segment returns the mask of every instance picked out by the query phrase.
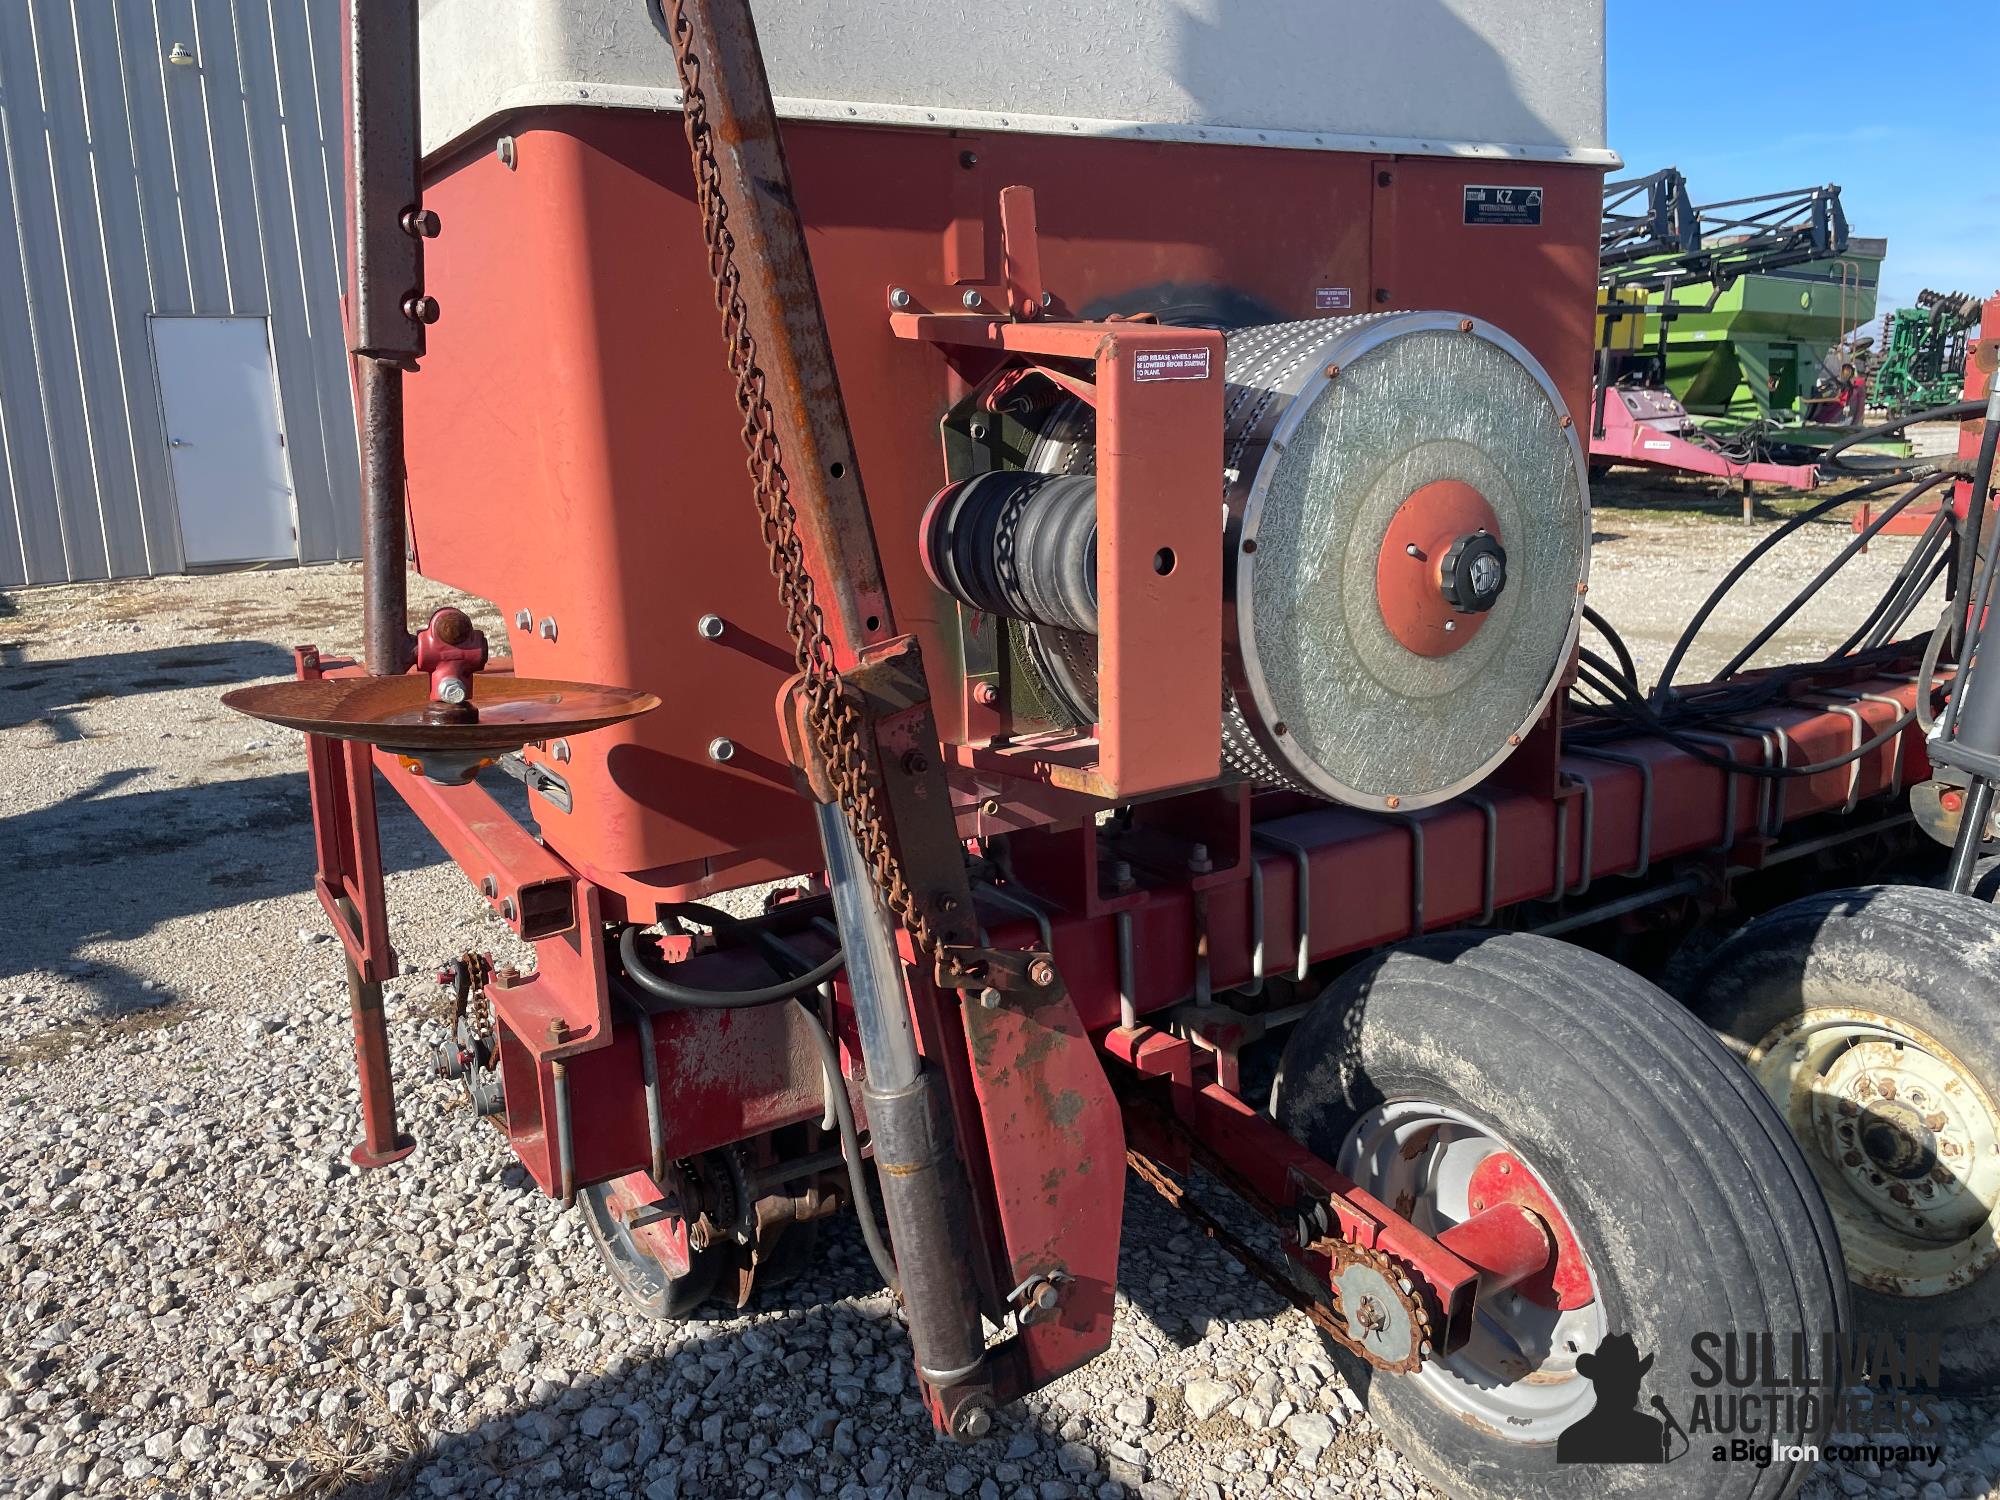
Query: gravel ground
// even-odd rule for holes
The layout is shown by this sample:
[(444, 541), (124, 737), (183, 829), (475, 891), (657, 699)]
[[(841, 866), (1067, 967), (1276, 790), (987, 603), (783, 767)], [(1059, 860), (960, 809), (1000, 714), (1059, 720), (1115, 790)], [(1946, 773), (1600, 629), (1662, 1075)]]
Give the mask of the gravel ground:
[[(1129, 1195), (1117, 1342), (1109, 1355), (1003, 1415), (991, 1440), (968, 1451), (935, 1442), (908, 1385), (906, 1341), (848, 1218), (828, 1228), (816, 1267), (755, 1315), (662, 1326), (623, 1311), (577, 1219), (541, 1196), (426, 1062), (435, 992), (417, 967), (472, 945), (508, 953), (509, 937), (393, 796), (382, 799), (389, 900), (406, 976), (390, 998), (405, 1121), (422, 1146), (402, 1167), (362, 1174), (346, 1166), (356, 1108), (339, 953), (306, 886), (310, 825), (297, 740), (230, 715), (214, 701), (225, 686), (286, 673), (291, 642), (354, 650), (359, 580), (348, 568), (37, 590), (0, 605), (0, 1036), (0, 1492), (9, 1495), (379, 1495), (908, 1496), (1427, 1495), (1341, 1385), (1305, 1321), (1209, 1250), (1141, 1188)], [(1600, 517), (1592, 601), (1631, 629), (1644, 668), (1656, 668), (1677, 623), (1761, 528), (1653, 514), (1657, 490), (1613, 484)], [(1990, 1493), (2000, 1462), (2000, 1417), (1992, 1406), (1950, 1402), (1942, 1465), (1815, 1474), (1810, 1493), (1952, 1498)], [(1819, 527), (1756, 588), (1766, 614), (1846, 538)], [(1785, 654), (1832, 645), (1849, 603), (1809, 613), (1775, 644)], [(1695, 665), (1713, 665), (1756, 623), (1750, 606), (1724, 610)], [(1860, 565), (1881, 586), (1909, 544), (1884, 541)]]

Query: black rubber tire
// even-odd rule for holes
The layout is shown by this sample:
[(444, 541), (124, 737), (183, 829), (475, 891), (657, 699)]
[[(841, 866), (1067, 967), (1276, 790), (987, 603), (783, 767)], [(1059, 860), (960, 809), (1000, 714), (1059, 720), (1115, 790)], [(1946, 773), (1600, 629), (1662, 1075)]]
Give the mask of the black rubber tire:
[(582, 1189), (578, 1196), (587, 1228), (617, 1289), (631, 1304), (652, 1317), (674, 1320), (690, 1317), (716, 1293), (722, 1274), (731, 1261), (724, 1245), (691, 1252), (689, 1274), (679, 1277), (670, 1277), (660, 1262), (636, 1243), (624, 1225), (612, 1217), (607, 1206), (611, 1185), (606, 1182)]
[[(1916, 886), (1875, 885), (1823, 893), (1779, 907), (1743, 927), (1716, 951), (1689, 991), (1689, 1004), (1739, 1058), (1750, 1061), (1757, 1042), (1813, 1005), (1856, 1002), (1935, 1038), (1994, 1099), (2000, 1099), (2000, 1048), (1995, 1025), (2000, 1013), (2000, 909), (1976, 897)], [(1902, 1298), (1855, 1285), (1851, 1291), (1858, 1325), (1867, 1331), (1942, 1333), (1942, 1374), (1949, 1390), (1982, 1391), (2000, 1385), (2000, 1265), (1963, 1287), (1928, 1299)]]
[[(1691, 1341), (1696, 1333), (1773, 1332), (1782, 1343), (1797, 1331), (1814, 1341), (1845, 1328), (1846, 1288), (1834, 1229), (1806, 1164), (1776, 1111), (1706, 1030), (1664, 992), (1611, 960), (1565, 943), (1523, 934), (1445, 934), (1394, 948), (1346, 973), (1311, 1010), (1290, 1039), (1273, 1099), (1279, 1123), (1325, 1159), (1334, 1160), (1350, 1128), (1375, 1105), (1406, 1098), (1438, 1103), (1474, 1117), (1511, 1146), (1562, 1206), (1592, 1268), (1608, 1334), (1626, 1333), (1655, 1361), (1644, 1390), (1663, 1399), (1684, 1425), (1693, 1404)], [(1801, 1476), (1799, 1464), (1715, 1463), (1707, 1437), (1669, 1464), (1557, 1464), (1555, 1442), (1519, 1442), (1469, 1424), (1410, 1377), (1380, 1376), (1336, 1347), (1334, 1355), (1399, 1453), (1441, 1489), (1466, 1500), (1617, 1496), (1778, 1497)]]

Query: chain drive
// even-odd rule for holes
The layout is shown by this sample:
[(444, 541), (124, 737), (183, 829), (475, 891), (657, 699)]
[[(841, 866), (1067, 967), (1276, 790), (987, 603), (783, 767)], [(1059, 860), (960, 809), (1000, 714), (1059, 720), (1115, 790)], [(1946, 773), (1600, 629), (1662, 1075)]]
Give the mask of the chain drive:
[[(1385, 1252), (1332, 1238), (1317, 1241), (1312, 1248), (1330, 1257), (1336, 1278), (1332, 1307), (1307, 1292), (1283, 1269), (1273, 1265), (1249, 1243), (1229, 1229), (1188, 1193), (1186, 1187), (1150, 1157), (1128, 1148), (1128, 1163), (1137, 1175), (1243, 1266), (1249, 1273), (1304, 1314), (1330, 1338), (1376, 1367), (1400, 1373), (1414, 1373), (1434, 1347), (1433, 1319), (1426, 1301), (1410, 1269)], [(1385, 1359), (1376, 1331), (1382, 1308), (1344, 1307), (1338, 1280), (1344, 1271), (1357, 1268), (1372, 1274), (1367, 1285), (1376, 1296), (1389, 1299), (1403, 1323), (1409, 1331), (1407, 1356)]]

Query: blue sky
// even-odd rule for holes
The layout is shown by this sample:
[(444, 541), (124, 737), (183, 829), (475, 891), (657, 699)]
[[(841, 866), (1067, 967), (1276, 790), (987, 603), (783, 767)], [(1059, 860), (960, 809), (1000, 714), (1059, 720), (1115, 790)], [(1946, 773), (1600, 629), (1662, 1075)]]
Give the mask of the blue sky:
[(1904, 0), (1900, 3), (1781, 0), (1607, 0), (1610, 145), (1627, 161), (1623, 175), (1642, 175), (1671, 164), (1683, 170), (1696, 203), (1837, 182), (1853, 234), (1888, 237), (1880, 307), (1910, 306), (1922, 287), (1986, 296), (2000, 287), (2000, 93), (1991, 86), (2000, 64), (2000, 0)]

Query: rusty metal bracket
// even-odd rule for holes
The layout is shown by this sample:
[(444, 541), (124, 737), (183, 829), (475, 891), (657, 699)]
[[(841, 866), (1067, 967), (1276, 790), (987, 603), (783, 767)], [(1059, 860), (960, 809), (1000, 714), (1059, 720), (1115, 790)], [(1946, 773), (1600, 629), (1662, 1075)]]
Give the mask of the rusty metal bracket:
[(865, 732), (872, 744), (872, 769), (879, 776), (892, 847), (898, 851), (905, 881), (917, 906), (928, 915), (942, 947), (960, 947), (976, 941), (977, 923), (970, 882), (957, 829), (920, 647), (915, 637), (906, 635), (868, 649), (859, 664), (843, 675), (843, 691), (857, 699)]
[(988, 991), (998, 997), (1011, 993), (1065, 994), (1051, 956), (1045, 951), (953, 946), (939, 951), (936, 981), (940, 989), (981, 992), (982, 1004)]

